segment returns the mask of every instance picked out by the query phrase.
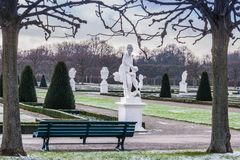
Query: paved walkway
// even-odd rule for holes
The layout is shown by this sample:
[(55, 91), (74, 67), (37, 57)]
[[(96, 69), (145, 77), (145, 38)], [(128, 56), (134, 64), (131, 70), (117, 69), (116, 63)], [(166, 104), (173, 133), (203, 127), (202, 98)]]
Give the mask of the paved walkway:
[[(211, 127), (209, 126), (190, 123), (164, 119), (148, 116), (144, 116), (143, 119), (146, 125), (147, 132), (142, 132), (136, 133), (134, 137), (127, 139), (126, 148), (131, 149), (147, 150), (164, 149), (205, 149), (209, 146), (211, 131)], [(117, 117), (117, 111), (99, 108), (77, 104), (76, 107), (77, 109), (100, 114), (99, 113), (103, 114)], [(240, 131), (231, 130), (232, 138), (232, 143), (233, 147), (238, 148), (240, 147)], [(91, 148), (84, 148), (89, 150)], [(98, 148), (99, 150), (102, 146)], [(98, 147), (94, 146), (93, 148)]]
[[(128, 150), (158, 150), (181, 149), (207, 149), (210, 142), (211, 134), (211, 127), (209, 126), (178, 121), (159, 118), (148, 116), (144, 116), (143, 119), (146, 125), (147, 132), (141, 132), (137, 133), (131, 138), (127, 138), (125, 148)], [(73, 151), (96, 150), (112, 150), (116, 145), (90, 145), (72, 144), (75, 143), (81, 143), (81, 140), (78, 138), (52, 138), (49, 143), (67, 143), (71, 145), (50, 145), (50, 150), (69, 150)], [(42, 140), (38, 138), (33, 139), (31, 135), (23, 135), (23, 142), (26, 150), (41, 150)], [(117, 116), (117, 111), (83, 105), (77, 104), (76, 107), (77, 109), (100, 114), (99, 113), (112, 116)], [(240, 148), (240, 131), (231, 130), (232, 137), (231, 142), (233, 148)], [(90, 138), (86, 141), (95, 143), (100, 142), (116, 142), (116, 138)], [(192, 107), (192, 104), (179, 103), (171, 102), (163, 102), (155, 101), (158, 103), (166, 103), (166, 105), (182, 106), (186, 106)], [(206, 107), (205, 105), (193, 105), (196, 106), (201, 106)], [(119, 97), (112, 97), (117, 99)]]

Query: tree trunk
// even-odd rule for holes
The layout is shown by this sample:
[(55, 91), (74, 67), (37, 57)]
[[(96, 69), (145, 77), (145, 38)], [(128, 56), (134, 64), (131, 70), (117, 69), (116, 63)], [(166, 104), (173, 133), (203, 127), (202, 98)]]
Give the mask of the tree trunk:
[(26, 155), (23, 148), (21, 133), (20, 116), (19, 103), (18, 92), (18, 88), (17, 65), (17, 60), (18, 38), (19, 32), (18, 25), (12, 24), (2, 28), (2, 40), (3, 52), (2, 56), (3, 62), (3, 102), (4, 106), (3, 115), (3, 132), (1, 148), (2, 155), (11, 155), (13, 156)]
[(213, 30), (212, 37), (212, 52), (213, 74), (213, 96), (212, 119), (212, 129), (211, 142), (207, 152), (216, 153), (221, 153), (232, 152), (232, 150), (230, 142), (231, 135), (230, 135), (228, 115), (228, 94), (227, 71), (227, 58), (229, 39), (229, 34), (226, 32), (224, 27), (220, 28), (222, 27), (216, 28), (218, 27), (211, 29)]

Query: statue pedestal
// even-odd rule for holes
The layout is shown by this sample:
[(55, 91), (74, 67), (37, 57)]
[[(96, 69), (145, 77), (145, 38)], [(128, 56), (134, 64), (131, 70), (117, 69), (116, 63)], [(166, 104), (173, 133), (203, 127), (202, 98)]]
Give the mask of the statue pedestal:
[(132, 121), (137, 122), (135, 127), (135, 131), (146, 131), (142, 126), (142, 118), (143, 110), (145, 105), (146, 104), (142, 102), (140, 97), (129, 97), (131, 98), (122, 97), (120, 102), (117, 102), (118, 106), (119, 104), (118, 111), (118, 120), (121, 121)]
[(108, 84), (106, 80), (103, 80), (100, 84), (100, 93), (108, 93)]
[(185, 82), (180, 82), (179, 85), (179, 92), (182, 93), (187, 93), (187, 83)]
[(72, 91), (76, 91), (76, 84), (74, 80), (75, 79), (70, 79), (70, 84)]

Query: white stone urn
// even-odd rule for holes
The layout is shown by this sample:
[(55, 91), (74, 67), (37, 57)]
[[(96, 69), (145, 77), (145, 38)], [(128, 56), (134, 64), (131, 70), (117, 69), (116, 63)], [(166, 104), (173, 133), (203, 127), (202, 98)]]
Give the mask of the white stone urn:
[(101, 78), (102, 80), (100, 84), (100, 92), (101, 94), (108, 93), (108, 85), (107, 81), (109, 73), (109, 71), (107, 67), (102, 67), (101, 71), (100, 72)]

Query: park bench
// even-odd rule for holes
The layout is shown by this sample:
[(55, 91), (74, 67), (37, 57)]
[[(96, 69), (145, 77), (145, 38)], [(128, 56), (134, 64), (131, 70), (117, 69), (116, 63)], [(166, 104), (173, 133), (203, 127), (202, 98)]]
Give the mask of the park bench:
[[(118, 150), (124, 150), (124, 142), (126, 137), (133, 137), (134, 133), (135, 127), (136, 122), (130, 122), (108, 121), (91, 121), (69, 120), (43, 120), (45, 121), (40, 121), (38, 125), (37, 131), (33, 133), (33, 137), (39, 137), (43, 139), (43, 144), (42, 149), (46, 151), (49, 151), (49, 141), (50, 137), (79, 137), (83, 139), (82, 144), (86, 144), (86, 139), (89, 137), (115, 137), (118, 139), (116, 148)], [(93, 143), (96, 144), (98, 143)], [(105, 143), (108, 144), (110, 143)]]

